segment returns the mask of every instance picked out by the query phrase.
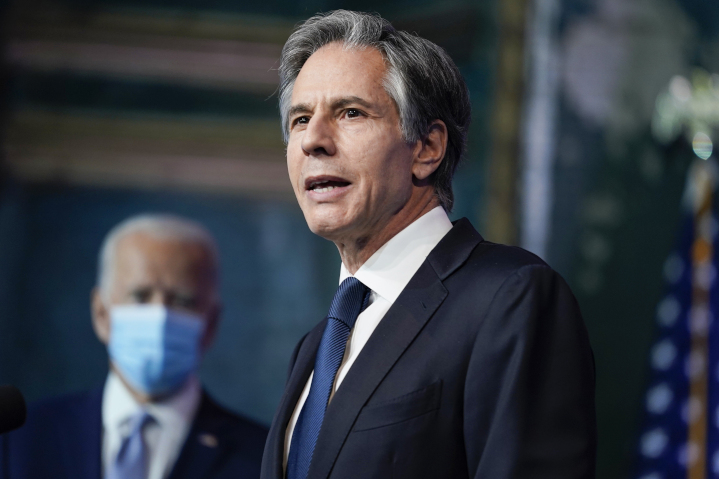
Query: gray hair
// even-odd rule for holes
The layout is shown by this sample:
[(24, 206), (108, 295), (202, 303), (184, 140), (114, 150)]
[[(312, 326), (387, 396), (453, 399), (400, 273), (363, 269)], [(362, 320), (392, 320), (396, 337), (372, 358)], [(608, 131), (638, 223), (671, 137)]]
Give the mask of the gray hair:
[(403, 138), (409, 143), (413, 143), (427, 136), (432, 122), (438, 119), (445, 123), (448, 133), (448, 144), (444, 159), (430, 179), (440, 203), (447, 211), (451, 211), (454, 202), (452, 179), (465, 148), (467, 132), (471, 117), (471, 109), (467, 87), (457, 67), (445, 51), (437, 45), (414, 34), (396, 30), (389, 22), (378, 15), (344, 10), (337, 10), (328, 13), (315, 15), (296, 28), (283, 47), (279, 70), (280, 78), (279, 101), (284, 141), (288, 141), (289, 134), (288, 115), (294, 83), (303, 65), (312, 54), (327, 44), (340, 41), (347, 48), (375, 48), (382, 54), (387, 66), (384, 88), (397, 106)]
[(121, 239), (135, 233), (142, 233), (156, 239), (167, 239), (181, 241), (201, 245), (210, 256), (211, 280), (216, 288), (219, 274), (219, 256), (216, 244), (210, 233), (200, 223), (177, 216), (166, 214), (141, 214), (127, 219), (117, 225), (108, 233), (103, 241), (99, 255), (97, 285), (102, 295), (106, 298), (110, 291), (116, 264), (116, 254), (118, 245)]

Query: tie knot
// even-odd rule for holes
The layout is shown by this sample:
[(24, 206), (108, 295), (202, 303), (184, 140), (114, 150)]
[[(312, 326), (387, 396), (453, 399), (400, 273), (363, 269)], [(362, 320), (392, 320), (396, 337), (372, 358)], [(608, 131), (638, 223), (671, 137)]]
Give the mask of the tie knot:
[(130, 421), (131, 435), (136, 434), (142, 431), (147, 424), (155, 421), (153, 416), (144, 410), (132, 417)]
[(156, 421), (153, 417), (145, 411), (142, 411), (132, 417), (128, 425), (131, 429), (131, 433), (125, 437), (116, 455), (115, 460), (107, 472), (106, 479), (127, 479), (131, 478), (136, 479), (147, 477), (147, 450), (143, 434), (143, 429), (148, 423)]
[(362, 283), (354, 277), (348, 277), (339, 286), (335, 294), (328, 314), (328, 318), (333, 318), (338, 320), (345, 324), (348, 328), (352, 328), (359, 314), (362, 310), (369, 289)]

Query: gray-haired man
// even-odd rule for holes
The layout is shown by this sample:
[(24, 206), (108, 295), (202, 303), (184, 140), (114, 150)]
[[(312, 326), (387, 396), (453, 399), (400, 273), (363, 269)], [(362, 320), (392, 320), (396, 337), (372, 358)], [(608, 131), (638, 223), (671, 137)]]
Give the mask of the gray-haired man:
[(202, 389), (197, 374), (200, 358), (213, 342), (219, 319), (218, 258), (214, 240), (201, 225), (183, 218), (164, 215), (141, 215), (122, 222), (107, 235), (101, 250), (97, 285), (92, 294), (93, 326), (99, 340), (108, 347), (110, 371), (103, 387), (87, 392), (46, 400), (31, 407), (24, 427), (0, 439), (0, 479), (188, 479), (199, 478), (226, 479), (257, 478), (267, 429), (218, 406)]
[(280, 103), (290, 179), (310, 230), (336, 244), (342, 260), (340, 284), (327, 317), (302, 339), (293, 354), (286, 389), (272, 425), (263, 458), (262, 479), (389, 478), (593, 478), (595, 454), (594, 378), (592, 353), (576, 302), (565, 282), (538, 258), (522, 250), (485, 242), (465, 218), (452, 224), (446, 215), (453, 203), (451, 181), (464, 147), (471, 112), (465, 83), (451, 59), (436, 45), (412, 34), (400, 32), (378, 16), (344, 11), (311, 18), (295, 30), (282, 50)]

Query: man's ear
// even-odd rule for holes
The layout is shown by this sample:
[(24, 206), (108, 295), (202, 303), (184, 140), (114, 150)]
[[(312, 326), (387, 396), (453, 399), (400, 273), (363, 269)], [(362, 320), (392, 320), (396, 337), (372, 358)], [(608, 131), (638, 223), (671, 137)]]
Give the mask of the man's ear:
[(446, 125), (442, 120), (434, 120), (430, 126), (427, 135), (422, 139), (418, 143), (412, 170), (413, 176), (419, 180), (424, 180), (437, 170), (443, 159), (446, 151), (448, 136)]
[(110, 331), (110, 321), (109, 312), (102, 299), (101, 293), (98, 287), (94, 287), (91, 293), (91, 308), (93, 329), (97, 337), (103, 344), (107, 345), (109, 341)]
[(209, 349), (214, 342), (219, 325), (222, 307), (219, 301), (212, 306), (208, 315), (205, 330), (201, 342), (201, 349), (203, 353)]

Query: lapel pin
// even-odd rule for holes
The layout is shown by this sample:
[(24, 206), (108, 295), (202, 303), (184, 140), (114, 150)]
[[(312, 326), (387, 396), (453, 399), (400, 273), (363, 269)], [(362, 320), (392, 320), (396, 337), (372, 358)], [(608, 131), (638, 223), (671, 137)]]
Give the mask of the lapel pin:
[(199, 435), (198, 439), (201, 444), (207, 447), (214, 448), (218, 446), (218, 440), (216, 436), (212, 434), (206, 433), (204, 433)]

